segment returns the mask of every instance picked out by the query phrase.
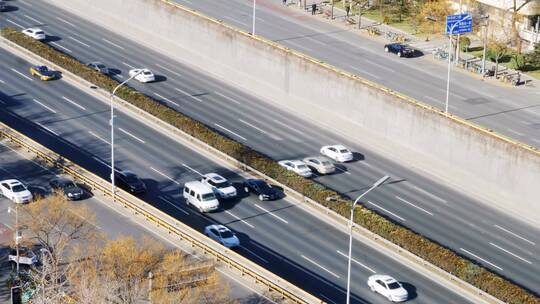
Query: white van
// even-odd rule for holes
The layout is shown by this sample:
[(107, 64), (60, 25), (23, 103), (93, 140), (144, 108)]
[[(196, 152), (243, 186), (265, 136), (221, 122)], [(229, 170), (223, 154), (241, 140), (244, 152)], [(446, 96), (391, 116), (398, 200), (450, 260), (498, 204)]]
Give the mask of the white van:
[(213, 191), (213, 189), (199, 181), (192, 181), (184, 184), (183, 195), (188, 206), (191, 205), (195, 206), (200, 212), (207, 212), (215, 210), (219, 208), (219, 202)]

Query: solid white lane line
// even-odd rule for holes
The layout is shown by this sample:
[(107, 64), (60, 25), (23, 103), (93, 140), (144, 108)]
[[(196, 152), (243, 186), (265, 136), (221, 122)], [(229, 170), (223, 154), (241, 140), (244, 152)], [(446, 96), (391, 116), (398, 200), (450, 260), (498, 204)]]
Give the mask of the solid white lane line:
[(338, 167), (334, 167), (336, 168), (336, 170), (343, 172), (343, 173), (351, 175), (351, 173), (345, 170)]
[(368, 201), (368, 203), (384, 211), (389, 214), (390, 214), (399, 219), (403, 221), (407, 221), (405, 219), (386, 209), (370, 201)]
[(103, 41), (107, 43), (120, 49), (124, 50), (124, 48), (123, 47), (108, 40), (104, 38), (102, 38)]
[(410, 183), (405, 183), (405, 185), (407, 185), (420, 192), (434, 199), (444, 203), (447, 204), (447, 202), (446, 200), (435, 195), (425, 190), (414, 185)]
[(522, 133), (517, 131), (510, 128), (507, 128), (507, 131), (516, 135), (520, 136), (524, 136), (526, 135)]
[(51, 133), (52, 133), (57, 136), (59, 135), (54, 131), (49, 128), (38, 122), (37, 124), (40, 126), (44, 129), (50, 132)]
[(287, 44), (294, 46), (292, 47), (288, 46), (289, 48), (296, 49), (298, 51), (306, 50), (310, 52), (313, 52), (314, 50), (312, 48), (306, 47), (302, 45), (292, 41), (288, 40), (289, 41), (283, 41), (283, 45), (284, 43), (287, 47)]
[(27, 5), (31, 7), (33, 6), (33, 5), (25, 1), (21, 0), (17, 1), (22, 4)]
[(214, 91), (215, 94), (232, 102), (240, 105), (241, 103), (238, 101), (234, 99), (223, 94), (216, 91)]
[(46, 105), (36, 99), (34, 99), (32, 100), (48, 110), (51, 111), (51, 112), (56, 114), (57, 112), (53, 109)]
[(459, 249), (474, 257), (494, 267), (502, 271), (503, 269), (500, 267), (480, 257), (476, 255), (465, 249), (461, 248)]
[(118, 128), (120, 131), (129, 136), (135, 139), (144, 144), (145, 142), (145, 141), (139, 138), (131, 133), (127, 131), (122, 128)]
[(306, 135), (303, 132), (290, 126), (285, 123), (275, 119), (273, 121), (278, 124), (290, 130), (299, 134)]
[(287, 224), (288, 224), (288, 221), (287, 221), (280, 217), (272, 213), (268, 210), (264, 208), (257, 204), (254, 204), (256, 207), (262, 210), (268, 214)]
[(25, 27), (20, 25), (9, 19), (6, 19), (6, 21), (19, 27), (23, 29), (25, 29)]
[(110, 145), (110, 141), (109, 143), (106, 139), (103, 138), (91, 131), (88, 131), (88, 133), (102, 141), (107, 144)]
[(122, 62), (122, 64), (132, 69), (135, 69), (135, 67), (130, 65), (125, 62)]
[(540, 143), (540, 140), (536, 139), (530, 139), (533, 141), (537, 143)]
[(303, 255), (301, 255), (301, 257), (310, 262), (316, 266), (327, 272), (333, 276), (337, 278), (340, 278), (340, 276), (331, 271), (319, 264), (307, 257)]
[(72, 23), (64, 19), (59, 17), (55, 17), (56, 19), (71, 26), (75, 27), (76, 26)]
[(71, 50), (55, 42), (52, 42), (50, 43), (56, 46), (65, 50), (70, 53), (72, 52)]
[(432, 216), (433, 216), (433, 213), (430, 212), (412, 203), (411, 203), (404, 199), (398, 196), (395, 196), (397, 199), (413, 207), (417, 208), (417, 209), (422, 211)]
[(243, 246), (240, 246), (242, 249), (248, 252), (252, 255), (263, 261), (264, 263), (268, 263), (268, 261), (252, 251)]
[(170, 69), (159, 64), (157, 64), (155, 65), (177, 76), (182, 77), (182, 75)]
[(203, 176), (203, 174), (202, 174), (198, 171), (194, 169), (186, 164), (182, 164), (182, 166), (186, 167), (186, 168), (195, 173), (201, 176)]
[(93, 156), (95, 157), (92, 158), (104, 165), (110, 168), (111, 168), (111, 166), (103, 161), (97, 157)]
[(43, 24), (44, 23), (32, 17), (25, 14), (22, 15), (24, 16), (28, 19), (33, 21), (39, 24)]
[[(369, 267), (361, 263), (353, 258), (351, 258), (351, 262), (352, 261), (361, 266), (369, 271), (373, 273), (376, 273), (376, 271)], [(348, 258), (348, 256), (347, 254), (340, 252), (342, 251), (337, 250), (337, 253), (341, 255), (346, 258)]]
[(517, 234), (502, 227), (496, 224), (494, 226), (499, 229), (503, 231), (520, 239), (524, 241), (529, 243), (534, 246), (536, 243), (529, 240)]
[(35, 81), (33, 79), (22, 73), (12, 68), (11, 69), (12, 71), (21, 76), (31, 81)]
[(64, 96), (62, 96), (62, 100), (63, 99), (74, 105), (83, 110), (86, 110), (86, 108), (75, 102)]
[(164, 197), (162, 196), (158, 196), (161, 200), (167, 203), (176, 209), (182, 212), (187, 215), (190, 215), (190, 213), (181, 208)]
[(360, 164), (364, 165), (370, 168), (373, 166), (371, 165), (365, 161), (360, 161)]
[(175, 106), (179, 106), (179, 104), (159, 94), (155, 92), (154, 91), (154, 95), (155, 95), (164, 100), (168, 102), (177, 105)]
[(267, 132), (252, 124), (248, 122), (241, 119), (238, 119), (239, 121), (252, 128), (264, 134), (267, 134)]
[(331, 299), (324, 295), (324, 294), (321, 293), (319, 294), (326, 302), (331, 303), (337, 304), (338, 303), (331, 300)]
[(349, 68), (356, 71), (362, 75), (367, 75), (372, 77), (376, 79), (380, 79), (382, 78), (376, 75), (371, 73), (364, 70), (361, 70), (353, 66), (349, 66)]
[(490, 242), (489, 244), (495, 247), (496, 248), (500, 249), (501, 251), (505, 252), (510, 255), (514, 256), (514, 257), (519, 259), (529, 264), (532, 264), (532, 262), (525, 259), (503, 248), (495, 244)]
[(178, 185), (180, 185), (180, 183), (175, 180), (167, 175), (156, 169), (152, 167), (150, 167), (150, 169), (162, 176), (168, 179)]
[(250, 227), (252, 228), (256, 228), (255, 227), (246, 221), (242, 219), (236, 215), (227, 210), (225, 210), (225, 212), (233, 217), (238, 220)]
[(182, 90), (178, 88), (173, 88), (177, 91), (199, 102), (203, 102), (200, 98), (193, 96), (185, 91)]
[(214, 125), (238, 137), (244, 140), (245, 141), (246, 141), (248, 140), (244, 137), (224, 127), (218, 124), (214, 123)]
[(71, 36), (67, 37), (78, 43), (84, 46), (89, 47), (91, 46)]
[(231, 17), (227, 16), (223, 17), (226, 19), (230, 19), (228, 20), (241, 24), (245, 26), (250, 26), (246, 23)]

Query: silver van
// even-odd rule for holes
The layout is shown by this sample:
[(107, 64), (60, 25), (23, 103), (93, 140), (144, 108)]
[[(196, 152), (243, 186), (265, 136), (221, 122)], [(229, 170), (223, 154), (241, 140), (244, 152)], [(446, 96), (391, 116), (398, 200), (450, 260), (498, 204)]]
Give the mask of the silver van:
[(207, 212), (217, 210), (219, 207), (219, 202), (212, 189), (212, 188), (206, 185), (199, 181), (192, 181), (184, 184), (183, 193), (187, 206), (192, 205), (196, 208), (201, 212)]

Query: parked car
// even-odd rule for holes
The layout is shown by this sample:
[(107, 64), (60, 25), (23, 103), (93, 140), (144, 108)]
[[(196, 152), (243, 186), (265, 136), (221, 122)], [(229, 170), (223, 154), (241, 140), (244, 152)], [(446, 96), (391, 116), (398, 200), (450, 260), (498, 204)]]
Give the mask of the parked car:
[(63, 192), (65, 196), (68, 200), (77, 200), (82, 198), (84, 194), (83, 189), (76, 185), (76, 183), (71, 179), (67, 177), (61, 176), (63, 177), (57, 177), (52, 179), (49, 183), (52, 189)]
[(283, 160), (278, 162), (279, 165), (285, 168), (290, 171), (292, 171), (302, 176), (307, 178), (312, 176), (312, 172), (311, 170), (303, 161), (299, 160)]
[(308, 157), (303, 159), (307, 166), (321, 174), (329, 174), (334, 173), (336, 169), (334, 165), (331, 162), (326, 159), (322, 157)]
[(371, 291), (376, 292), (382, 295), (392, 302), (402, 302), (408, 300), (408, 293), (406, 289), (396, 280), (390, 276), (386, 275), (373, 275), (368, 278), (367, 283)]
[(31, 75), (32, 76), (36, 76), (40, 78), (40, 80), (45, 81), (52, 80), (56, 78), (56, 76), (55, 72), (51, 70), (46, 66), (35, 65), (30, 68), (29, 71)]
[(2, 195), (16, 203), (29, 203), (32, 199), (32, 195), (25, 185), (19, 181), (15, 179), (9, 179), (0, 182), (0, 189)]
[(226, 179), (218, 174), (214, 173), (209, 173), (202, 176), (201, 182), (211, 187), (217, 196), (224, 199), (233, 198), (237, 196), (237, 191), (235, 187)]
[(144, 193), (146, 190), (146, 186), (142, 180), (134, 173), (130, 171), (126, 170), (115, 170), (115, 181), (118, 186), (126, 190), (131, 193), (136, 194)]
[(205, 228), (204, 233), (210, 238), (220, 243), (227, 248), (231, 248), (240, 246), (240, 242), (238, 238), (231, 230), (226, 227), (222, 225), (218, 225), (210, 225)]
[(246, 193), (250, 192), (256, 194), (261, 201), (268, 200), (276, 200), (279, 196), (279, 192), (263, 180), (259, 179), (249, 179), (244, 182), (244, 189)]
[(344, 146), (342, 145), (331, 145), (327, 146), (323, 146), (320, 150), (320, 153), (323, 155), (328, 157), (338, 162), (343, 162), (352, 161), (353, 159), (353, 155), (351, 151)]
[(109, 74), (109, 70), (103, 63), (97, 62), (91, 62), (87, 64), (88, 67), (97, 71), (105, 75), (107, 75)]
[[(19, 265), (26, 265), (31, 266), (38, 263), (39, 260), (37, 255), (31, 250), (25, 247), (19, 247)], [(12, 248), (9, 253), (8, 258), (9, 262), (13, 263), (17, 263), (17, 252), (15, 248)]]
[(140, 82), (145, 83), (151, 82), (155, 81), (155, 76), (149, 69), (143, 68), (145, 69), (133, 69), (129, 71), (129, 76), (132, 77), (136, 74), (135, 79)]
[(46, 35), (43, 30), (42, 30), (38, 28), (27, 28), (22, 31), (22, 33), (30, 37), (39, 41), (45, 40), (46, 39)]
[(408, 46), (404, 44), (398, 43), (392, 43), (390, 44), (386, 44), (384, 47), (385, 52), (389, 53), (388, 52), (396, 54), (399, 57), (409, 57), (413, 55), (414, 54), (414, 50)]

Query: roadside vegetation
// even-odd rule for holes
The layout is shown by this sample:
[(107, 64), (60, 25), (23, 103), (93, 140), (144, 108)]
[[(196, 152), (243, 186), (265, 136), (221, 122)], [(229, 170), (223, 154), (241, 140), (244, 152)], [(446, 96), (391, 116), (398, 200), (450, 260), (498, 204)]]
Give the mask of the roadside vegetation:
[[(272, 178), (312, 199), (322, 205), (345, 217), (349, 216), (351, 201), (346, 198), (337, 202), (326, 201), (328, 197), (340, 197), (338, 193), (331, 189), (312, 180), (303, 178), (279, 166), (276, 161), (248, 147), (225, 136), (213, 129), (127, 86), (124, 86), (116, 92), (120, 98), (166, 122)], [(354, 219), (356, 223), (382, 237), (413, 253), (431, 263), (507, 303), (518, 304), (527, 304), (540, 303), (540, 299), (533, 294), (508, 280), (465, 258), (453, 251), (375, 212), (361, 206), (355, 209)], [(2, 36), (22, 47), (56, 64), (98, 86), (110, 92), (119, 82), (90, 69), (74, 58), (38, 41), (32, 39), (11, 28), (3, 28), (1, 32)]]
[(24, 298), (35, 304), (62, 304), (69, 303), (88, 304), (183, 303), (234, 303), (228, 299), (228, 285), (219, 277), (212, 261), (201, 261), (187, 256), (180, 251), (165, 249), (161, 243), (145, 237), (139, 240), (123, 237), (108, 241), (98, 229), (95, 222), (95, 215), (87, 207), (66, 200), (63, 194), (56, 193), (19, 207), (19, 228), (22, 232), (25, 247), (29, 248), (38, 256), (39, 262), (29, 267), (21, 267), (21, 282)]

